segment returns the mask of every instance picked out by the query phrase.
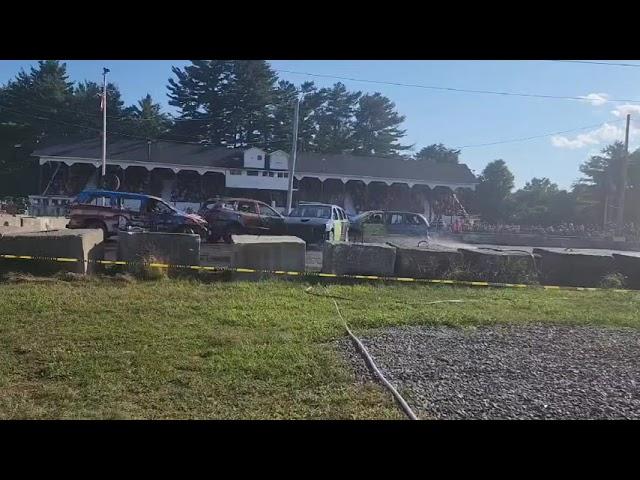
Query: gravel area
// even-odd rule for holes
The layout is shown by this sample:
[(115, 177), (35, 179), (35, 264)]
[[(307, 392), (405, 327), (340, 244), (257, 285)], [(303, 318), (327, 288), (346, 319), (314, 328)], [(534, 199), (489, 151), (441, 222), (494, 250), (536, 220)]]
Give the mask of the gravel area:
[[(386, 377), (401, 393), (419, 418), (458, 419), (640, 419), (640, 330), (619, 328), (546, 326), (498, 326), (473, 328), (425, 327), (409, 327), (386, 329), (359, 336)], [(351, 361), (360, 380), (372, 380), (373, 376), (351, 343), (346, 340), (340, 342), (340, 348)]]

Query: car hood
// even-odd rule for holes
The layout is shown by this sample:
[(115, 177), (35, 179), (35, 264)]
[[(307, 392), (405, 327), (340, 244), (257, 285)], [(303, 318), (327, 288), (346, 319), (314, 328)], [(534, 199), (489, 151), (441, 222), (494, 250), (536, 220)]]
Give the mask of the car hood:
[(188, 213), (180, 211), (177, 212), (182, 216), (191, 220), (197, 223), (205, 224), (207, 223), (205, 219), (201, 216), (197, 214)]

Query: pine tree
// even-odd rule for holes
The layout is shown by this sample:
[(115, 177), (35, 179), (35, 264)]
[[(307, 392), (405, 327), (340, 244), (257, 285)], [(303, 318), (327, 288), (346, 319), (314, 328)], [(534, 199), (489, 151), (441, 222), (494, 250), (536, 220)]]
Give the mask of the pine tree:
[(204, 143), (214, 145), (222, 145), (228, 133), (233, 128), (229, 116), (231, 109), (228, 92), (232, 81), (233, 73), (233, 62), (224, 60), (193, 60), (191, 65), (187, 66), (183, 69), (172, 67), (172, 71), (177, 79), (170, 78), (168, 86), (169, 104), (179, 108), (180, 112), (169, 135), (181, 139), (199, 140)]
[(170, 121), (167, 115), (162, 113), (160, 104), (154, 103), (150, 94), (148, 94), (139, 101), (137, 105), (130, 108), (132, 119), (132, 126), (131, 131), (136, 135), (143, 136), (150, 139), (154, 139), (166, 133), (170, 126)]
[(69, 82), (65, 64), (55, 60), (39, 61), (37, 67), (31, 67), (29, 73), (23, 70), (0, 91), (0, 123), (11, 124), (21, 128), (22, 132), (26, 135), (23, 142), (37, 144), (53, 139), (63, 139), (71, 133), (69, 126), (63, 124), (66, 118), (72, 93), (72, 82)]
[(316, 111), (318, 129), (315, 140), (318, 151), (330, 153), (342, 153), (354, 150), (354, 117), (361, 92), (348, 92), (344, 84), (339, 82), (329, 89), (322, 89), (319, 93), (324, 101)]
[(193, 62), (183, 70), (175, 67), (172, 70), (178, 80), (169, 79), (169, 91), (170, 105), (180, 108), (178, 120), (172, 131), (175, 135), (190, 136), (210, 144), (242, 147), (267, 143), (271, 133), (275, 83), (277, 77), (266, 61), (237, 60), (233, 61), (206, 60)]
[[(70, 122), (88, 127), (84, 130), (78, 131), (76, 135), (82, 138), (98, 138), (101, 134), (103, 118), (100, 107), (103, 90), (102, 85), (92, 81), (84, 81), (77, 84), (73, 90), (73, 94), (70, 100), (70, 107), (67, 113)], [(123, 139), (128, 134), (132, 134), (131, 115), (131, 108), (125, 108), (121, 93), (117, 85), (107, 82), (107, 117), (108, 131), (114, 138)]]
[(406, 118), (398, 114), (392, 101), (379, 93), (363, 95), (359, 100), (358, 107), (355, 113), (355, 119), (353, 135), (354, 149), (354, 154), (384, 156), (395, 155), (404, 150), (410, 149), (412, 146), (403, 146), (397, 142), (405, 135), (406, 131), (398, 128)]

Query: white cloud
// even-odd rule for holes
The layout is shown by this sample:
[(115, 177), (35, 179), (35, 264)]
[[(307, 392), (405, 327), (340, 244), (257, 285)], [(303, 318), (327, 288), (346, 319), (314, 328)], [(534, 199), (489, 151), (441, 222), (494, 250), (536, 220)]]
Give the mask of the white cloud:
[(566, 136), (556, 135), (551, 137), (551, 141), (552, 145), (559, 148), (576, 149), (582, 148), (591, 145), (595, 145), (605, 143), (610, 143), (623, 138), (624, 133), (624, 129), (618, 126), (605, 123), (605, 124), (589, 132), (577, 135), (572, 139)]
[(609, 95), (605, 93), (590, 93), (584, 96), (579, 96), (590, 103), (594, 106), (599, 106), (603, 105), (608, 102)]
[(625, 104), (617, 106), (611, 113), (615, 116), (621, 118), (625, 118), (627, 114), (632, 114), (632, 123), (635, 115), (635, 121), (637, 121), (640, 114), (640, 105), (636, 104)]

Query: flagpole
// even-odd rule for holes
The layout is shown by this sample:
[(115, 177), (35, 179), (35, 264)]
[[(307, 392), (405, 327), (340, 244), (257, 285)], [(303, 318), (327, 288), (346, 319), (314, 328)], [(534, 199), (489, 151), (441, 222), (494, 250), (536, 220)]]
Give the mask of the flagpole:
[(107, 104), (107, 90), (106, 75), (110, 70), (106, 68), (103, 68), (103, 88), (102, 101), (103, 123), (102, 148), (102, 183), (104, 188), (106, 172), (106, 136)]

